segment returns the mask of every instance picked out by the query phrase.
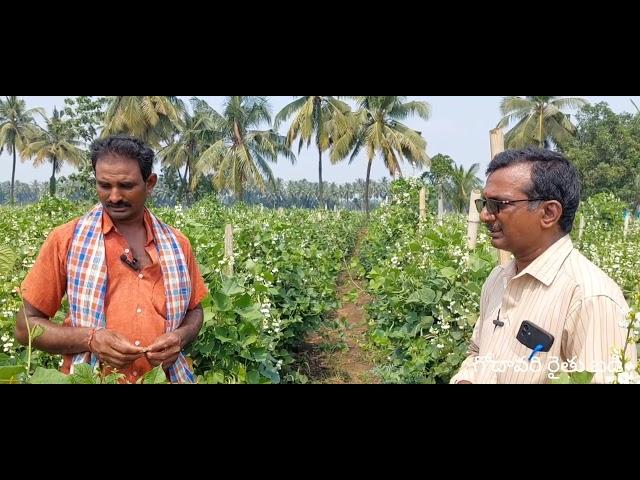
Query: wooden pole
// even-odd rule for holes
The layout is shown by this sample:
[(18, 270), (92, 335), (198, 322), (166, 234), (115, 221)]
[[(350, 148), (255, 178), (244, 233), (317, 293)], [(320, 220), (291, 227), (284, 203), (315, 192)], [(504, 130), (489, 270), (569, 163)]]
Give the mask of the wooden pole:
[(419, 204), (419, 215), (420, 221), (424, 221), (426, 218), (426, 187), (422, 187), (420, 191)]
[(234, 272), (233, 239), (233, 227), (231, 224), (227, 224), (225, 228), (225, 238), (224, 240), (225, 252), (224, 256), (226, 261), (225, 272), (228, 276), (232, 276)]
[[(490, 131), (490, 136), (491, 158), (492, 159), (498, 154), (505, 150), (504, 143), (504, 136), (503, 132), (501, 128), (497, 128)], [(502, 250), (498, 250), (499, 256), (500, 265), (504, 265), (508, 264), (511, 260), (511, 255), (509, 252)]]
[(481, 198), (481, 192), (478, 190), (474, 190), (471, 194), (470, 199), (468, 221), (468, 230), (467, 232), (468, 248), (472, 250), (476, 247), (477, 239), (478, 228), (480, 221), (479, 213), (475, 205), (475, 200)]
[(624, 227), (623, 234), (623, 238), (626, 239), (628, 232), (630, 221), (631, 216), (629, 212), (626, 212), (625, 214)]
[(584, 232), (585, 224), (585, 219), (584, 214), (581, 214), (580, 217), (579, 232), (578, 236), (579, 240), (581, 240)]

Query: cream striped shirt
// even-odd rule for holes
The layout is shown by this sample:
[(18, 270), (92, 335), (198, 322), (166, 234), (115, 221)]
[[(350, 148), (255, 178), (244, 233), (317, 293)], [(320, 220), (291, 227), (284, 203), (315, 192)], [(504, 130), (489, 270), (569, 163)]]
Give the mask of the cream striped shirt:
[[(469, 355), (450, 383), (467, 380), (473, 383), (547, 383), (557, 370), (584, 370), (595, 372), (594, 382), (602, 384), (615, 366), (611, 356), (612, 348), (624, 346), (627, 330), (618, 324), (625, 319), (629, 309), (620, 288), (602, 271), (574, 249), (570, 236), (566, 235), (555, 243), (516, 276), (514, 259), (508, 266), (494, 268), (482, 290), (479, 320), (475, 326), (469, 349)], [(523, 320), (528, 320), (554, 336), (554, 342), (549, 352), (538, 352), (532, 361), (527, 361), (533, 351), (515, 339)], [(636, 347), (632, 343), (626, 355), (629, 360), (636, 362)], [(494, 325), (498, 315), (504, 326)]]

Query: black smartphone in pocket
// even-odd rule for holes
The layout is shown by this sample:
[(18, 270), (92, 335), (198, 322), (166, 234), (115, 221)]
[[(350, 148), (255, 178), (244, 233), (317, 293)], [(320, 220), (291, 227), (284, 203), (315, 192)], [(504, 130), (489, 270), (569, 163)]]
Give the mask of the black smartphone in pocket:
[(549, 351), (554, 342), (554, 336), (548, 332), (529, 321), (526, 320), (521, 323), (516, 339), (521, 343), (532, 350), (535, 350), (538, 345), (542, 345), (542, 348), (538, 350), (544, 352)]

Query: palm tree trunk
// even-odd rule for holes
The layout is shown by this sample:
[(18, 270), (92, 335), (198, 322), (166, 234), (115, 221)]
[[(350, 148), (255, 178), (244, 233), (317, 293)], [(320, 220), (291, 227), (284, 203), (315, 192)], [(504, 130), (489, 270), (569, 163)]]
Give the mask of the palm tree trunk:
[(16, 157), (15, 142), (15, 141), (12, 142), (13, 156), (12, 176), (11, 179), (11, 191), (10, 200), (12, 205), (15, 204), (14, 192), (15, 182)]
[(50, 179), (50, 196), (54, 198), (56, 191), (56, 180), (55, 176), (57, 164), (57, 158), (54, 156), (52, 159), (52, 175)]
[(236, 202), (238, 203), (243, 201), (244, 199), (245, 194), (244, 189), (244, 179), (242, 176), (238, 176), (238, 173), (236, 169), (235, 182), (235, 189), (234, 187), (235, 192)]
[(188, 205), (191, 204), (191, 195), (192, 191), (191, 190), (192, 187), (191, 182), (192, 184), (191, 178), (192, 174), (190, 166), (189, 160), (187, 160), (185, 169), (184, 182), (186, 194), (186, 202)]
[(372, 156), (369, 160), (367, 170), (365, 186), (365, 212), (368, 217), (369, 214), (369, 194), (370, 174), (372, 166), (373, 157)]
[(187, 174), (187, 169), (185, 169), (185, 172), (184, 179), (179, 167), (176, 167), (176, 171), (178, 175), (180, 182), (178, 193), (178, 199), (184, 198), (185, 194), (186, 196), (187, 186), (186, 180)]
[(539, 122), (539, 147), (543, 149), (544, 144), (543, 131), (543, 111), (541, 110), (539, 114), (540, 119)]
[(322, 151), (320, 146), (318, 146), (319, 154), (319, 179), (318, 198), (319, 204), (318, 202), (318, 207), (320, 208), (323, 202), (323, 191), (322, 170)]

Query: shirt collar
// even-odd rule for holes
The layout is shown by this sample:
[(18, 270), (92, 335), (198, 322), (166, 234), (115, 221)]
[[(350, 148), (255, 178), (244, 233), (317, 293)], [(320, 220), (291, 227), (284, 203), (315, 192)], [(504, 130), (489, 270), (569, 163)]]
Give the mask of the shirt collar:
[(521, 277), (528, 274), (537, 279), (546, 286), (550, 285), (556, 277), (567, 257), (573, 250), (573, 244), (570, 235), (567, 234), (554, 243), (522, 271), (516, 275), (515, 270), (516, 262), (514, 258), (508, 265), (502, 267), (505, 275), (509, 278)]
[[(145, 208), (144, 213), (144, 223), (146, 232), (147, 240), (146, 244), (148, 245), (154, 241), (154, 237), (150, 214), (147, 208)], [(103, 209), (102, 226), (102, 232), (105, 236), (113, 230), (117, 232), (117, 230), (112, 220), (105, 209)]]

